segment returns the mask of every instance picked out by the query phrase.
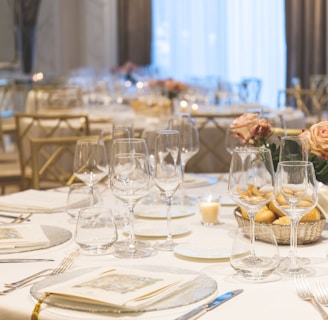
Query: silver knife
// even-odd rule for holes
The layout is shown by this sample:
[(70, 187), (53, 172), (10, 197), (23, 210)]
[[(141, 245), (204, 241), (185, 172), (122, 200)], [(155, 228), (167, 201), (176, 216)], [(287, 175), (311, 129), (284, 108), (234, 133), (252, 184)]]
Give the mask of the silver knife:
[(0, 263), (16, 263), (33, 262), (38, 262), (51, 261), (55, 261), (52, 259), (33, 259), (35, 258), (29, 259), (12, 258), (10, 259), (0, 259)]
[(240, 289), (236, 290), (227, 292), (224, 294), (219, 296), (209, 303), (202, 305), (179, 317), (174, 320), (193, 320), (197, 319), (202, 315), (218, 306), (234, 297), (243, 292), (243, 289)]

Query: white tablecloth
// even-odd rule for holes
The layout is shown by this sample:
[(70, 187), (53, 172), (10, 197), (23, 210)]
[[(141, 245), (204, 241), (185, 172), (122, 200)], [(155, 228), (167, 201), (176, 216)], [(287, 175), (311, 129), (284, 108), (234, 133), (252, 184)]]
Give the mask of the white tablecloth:
[[(171, 252), (159, 252), (154, 256), (137, 260), (121, 259), (116, 258), (111, 255), (97, 256), (89, 256), (81, 255), (73, 266), (73, 270), (83, 267), (92, 266), (109, 266), (113, 264), (130, 265), (148, 265), (178, 267), (205, 273), (217, 281), (219, 295), (229, 290), (243, 288), (244, 292), (232, 300), (205, 314), (201, 319), (208, 320), (218, 319), (287, 320), (293, 319), (304, 320), (318, 320), (322, 318), (310, 303), (302, 301), (297, 295), (292, 279), (280, 279), (279, 281), (256, 283), (236, 280), (233, 276), (234, 272), (230, 265), (228, 260), (202, 260), (183, 258), (178, 256)], [(234, 206), (222, 206), (220, 213), (221, 224), (211, 228), (202, 226), (200, 222), (200, 217), (198, 213), (182, 218), (173, 219), (173, 226), (183, 225), (189, 227), (192, 232), (175, 238), (176, 243), (205, 243), (212, 244), (216, 242), (223, 244), (230, 248), (232, 241), (231, 233), (237, 224), (233, 216)], [(1, 254), (0, 258), (26, 257), (33, 258), (54, 258), (54, 262), (46, 262), (6, 264), (0, 264), (0, 284), (16, 280), (45, 268), (54, 267), (70, 252), (77, 246), (72, 240), (64, 244), (45, 250), (11, 254)], [(134, 316), (122, 315), (118, 316), (98, 315), (58, 309), (43, 305), (40, 314), (40, 320), (89, 319), (158, 319), (173, 320), (200, 303), (157, 312), (148, 312)], [(29, 319), (35, 303), (29, 293), (30, 287), (26, 287), (0, 297), (0, 311), (1, 319), (12, 320), (18, 320)], [(310, 257), (313, 264), (311, 265), (316, 271), (316, 277), (327, 275), (328, 266), (327, 255), (328, 231), (324, 230), (322, 237), (317, 243), (299, 247), (298, 255)], [(31, 219), (31, 223), (60, 226), (69, 230), (74, 231), (74, 225), (65, 212), (48, 214), (34, 214)], [(222, 179), (220, 183), (196, 188), (187, 188), (187, 195), (197, 195), (210, 193), (217, 193), (222, 195), (222, 202), (227, 204), (226, 182)], [(116, 206), (110, 191), (106, 191), (104, 199), (106, 206)], [(137, 219), (136, 226), (152, 223), (165, 223), (156, 219)], [(286, 256), (289, 250), (288, 246), (280, 246), (280, 256)], [(142, 208), (140, 204), (136, 206), (136, 211)], [(124, 237), (121, 229), (120, 238)], [(157, 239), (151, 240), (162, 241)]]

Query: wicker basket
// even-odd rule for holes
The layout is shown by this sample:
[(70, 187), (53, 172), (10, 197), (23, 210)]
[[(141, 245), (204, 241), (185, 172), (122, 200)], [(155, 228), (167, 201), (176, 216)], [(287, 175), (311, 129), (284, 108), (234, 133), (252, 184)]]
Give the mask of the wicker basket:
[[(307, 244), (317, 241), (320, 237), (325, 224), (326, 220), (321, 212), (321, 219), (317, 221), (300, 223), (298, 229), (297, 237), (298, 241), (298, 245)], [(278, 244), (285, 245), (290, 245), (290, 225), (283, 225), (264, 223), (255, 222), (255, 226), (259, 226), (263, 225), (271, 227), (275, 235)], [(235, 217), (237, 221), (239, 227), (249, 226), (249, 219), (242, 216), (239, 208), (236, 208), (234, 212)], [(260, 239), (264, 241), (267, 239)]]

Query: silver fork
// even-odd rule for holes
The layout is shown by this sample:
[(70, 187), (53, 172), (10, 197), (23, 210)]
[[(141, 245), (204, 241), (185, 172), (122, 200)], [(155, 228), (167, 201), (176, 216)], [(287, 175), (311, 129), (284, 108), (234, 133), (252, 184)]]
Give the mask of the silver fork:
[(296, 275), (294, 278), (297, 291), (299, 297), (304, 300), (309, 301), (312, 303), (319, 312), (322, 318), (323, 319), (328, 320), (328, 315), (325, 311), (321, 306), (314, 295), (311, 291), (309, 285), (307, 281), (304, 277), (303, 275)]
[(327, 284), (321, 281), (314, 283), (314, 285), (313, 292), (319, 303), (325, 306), (328, 306), (328, 288)]
[(58, 266), (54, 269), (46, 269), (34, 274), (30, 276), (15, 282), (4, 284), (6, 285), (4, 286), (9, 288), (2, 291), (0, 291), (0, 295), (4, 295), (5, 294), (13, 291), (16, 289), (23, 287), (28, 284), (32, 281), (40, 277), (50, 276), (62, 273), (69, 269), (72, 266), (76, 259), (79, 255), (79, 251), (77, 250), (72, 252), (62, 260)]

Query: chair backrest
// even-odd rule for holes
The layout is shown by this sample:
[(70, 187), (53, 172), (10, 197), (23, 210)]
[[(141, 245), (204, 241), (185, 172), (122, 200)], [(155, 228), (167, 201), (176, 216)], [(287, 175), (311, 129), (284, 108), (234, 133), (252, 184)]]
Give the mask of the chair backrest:
[(323, 105), (327, 99), (327, 95), (325, 91), (310, 89), (303, 89), (299, 87), (289, 88), (282, 90), (278, 91), (278, 107), (283, 107), (289, 106), (297, 108), (303, 112), (306, 117), (315, 116), (310, 122), (317, 122), (321, 121), (322, 117), (322, 113)]
[[(86, 136), (69, 136), (65, 137), (32, 138), (30, 141), (32, 176), (32, 188), (37, 189), (43, 189), (68, 185), (70, 185), (75, 179), (73, 172), (74, 153), (76, 142), (80, 139), (86, 138)], [(93, 138), (98, 140), (98, 136), (88, 136), (88, 139)]]
[(249, 78), (242, 80), (240, 84), (240, 93), (239, 91), (240, 100), (245, 103), (255, 103), (259, 102), (262, 86), (262, 80), (257, 78)]
[(83, 106), (82, 90), (80, 87), (70, 86), (38, 85), (40, 86), (34, 86), (32, 90), (29, 93), (26, 101), (25, 112), (32, 113), (41, 113), (48, 112), (61, 113), (66, 110)]
[(30, 140), (37, 138), (63, 137), (68, 136), (84, 136), (90, 134), (89, 125), (89, 120), (87, 115), (48, 115), (34, 114), (16, 113), (15, 118), (17, 134), (17, 140), (22, 176), (22, 182), (23, 188), (27, 188), (27, 184), (31, 177), (31, 163), (32, 155), (30, 147)]

